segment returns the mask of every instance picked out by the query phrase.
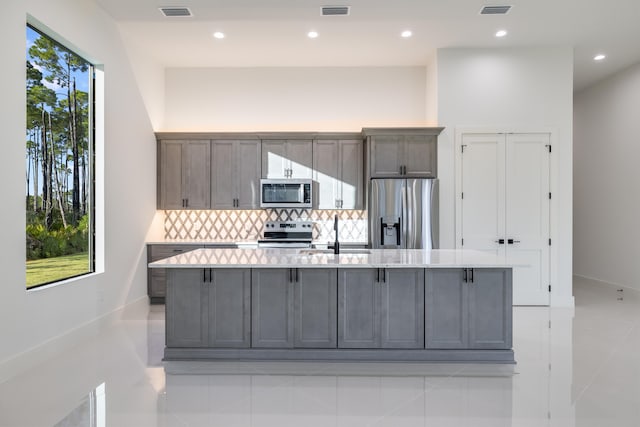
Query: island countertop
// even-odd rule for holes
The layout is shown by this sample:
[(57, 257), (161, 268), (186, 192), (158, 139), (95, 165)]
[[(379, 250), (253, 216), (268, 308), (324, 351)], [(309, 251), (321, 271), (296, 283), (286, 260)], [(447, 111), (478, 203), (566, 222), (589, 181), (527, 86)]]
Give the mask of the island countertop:
[(444, 249), (434, 250), (412, 249), (386, 249), (346, 250), (337, 255), (320, 250), (308, 249), (243, 249), (201, 248), (147, 264), (151, 268), (509, 268), (518, 266), (503, 257), (473, 250), (460, 250)]

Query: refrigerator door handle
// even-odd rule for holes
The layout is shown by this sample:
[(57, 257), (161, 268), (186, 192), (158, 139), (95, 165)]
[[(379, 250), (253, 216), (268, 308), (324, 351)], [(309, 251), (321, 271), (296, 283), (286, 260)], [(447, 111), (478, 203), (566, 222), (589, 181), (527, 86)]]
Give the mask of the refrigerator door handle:
[(385, 225), (381, 216), (380, 219), (380, 246), (381, 248), (384, 244), (384, 233)]
[(395, 225), (394, 223), (394, 227), (396, 230), (397, 241), (397, 245), (400, 246), (401, 242), (401, 219), (399, 216), (398, 221)]

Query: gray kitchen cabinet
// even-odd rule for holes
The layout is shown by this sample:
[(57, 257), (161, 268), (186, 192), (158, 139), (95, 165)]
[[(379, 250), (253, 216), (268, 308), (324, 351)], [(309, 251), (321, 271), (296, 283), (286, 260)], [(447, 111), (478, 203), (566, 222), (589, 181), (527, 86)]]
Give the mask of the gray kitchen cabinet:
[(207, 319), (208, 327), (208, 339), (209, 347), (226, 348), (249, 348), (251, 343), (251, 328), (250, 321), (251, 309), (251, 270), (247, 268), (241, 269), (208, 269), (209, 281), (206, 286), (208, 293), (207, 297), (208, 301)]
[(364, 190), (363, 175), (363, 144), (360, 139), (340, 140), (327, 140), (319, 139), (313, 141), (313, 178), (316, 183), (314, 190), (315, 205), (317, 209), (363, 209)]
[(339, 269), (338, 276), (338, 348), (378, 348), (380, 344), (380, 288), (375, 274), (379, 273), (379, 269), (364, 268), (366, 269)]
[(301, 268), (294, 271), (294, 348), (337, 348), (337, 269), (321, 268), (311, 268), (307, 269)]
[(207, 309), (208, 301), (205, 296), (206, 290), (204, 280), (204, 269), (167, 269), (167, 300), (165, 308), (166, 346), (171, 347), (208, 347), (208, 318)]
[(386, 268), (381, 271), (381, 308), (380, 312), (381, 326), (381, 348), (424, 348), (424, 297), (425, 269), (396, 268), (394, 269)]
[(252, 327), (251, 346), (255, 348), (293, 348), (293, 319), (294, 269), (286, 268), (276, 268), (272, 269), (252, 269), (251, 292), (252, 297), (251, 306), (252, 318), (251, 323)]
[(176, 347), (248, 348), (250, 344), (250, 285), (251, 269), (167, 269), (167, 285), (166, 324), (167, 346)]
[[(147, 268), (147, 288), (149, 299), (151, 304), (164, 304), (166, 292), (166, 269)], [(204, 247), (202, 245), (196, 244), (147, 244), (147, 261), (148, 263), (193, 250)]]
[(512, 345), (512, 305), (511, 270), (496, 268), (468, 269), (457, 268), (452, 269), (428, 269), (425, 284), (425, 330), (426, 348), (437, 349), (509, 349)]
[(443, 128), (367, 128), (362, 131), (367, 138), (368, 149), (369, 173), (370, 178), (390, 178), (397, 177), (420, 178), (437, 178), (437, 137)]
[(512, 347), (512, 269), (484, 268), (482, 269), (472, 269), (473, 276), (468, 284), (469, 330), (469, 347), (477, 349), (507, 349)]
[(163, 140), (159, 142), (158, 179), (158, 209), (210, 209), (210, 188), (211, 166), (210, 144), (209, 140)]
[(312, 140), (287, 140), (262, 140), (262, 165), (261, 172), (263, 178), (272, 178), (276, 179), (289, 178), (312, 179)]
[(424, 269), (386, 268), (377, 269), (339, 269), (338, 292), (338, 347), (343, 348), (424, 348)]
[(460, 349), (468, 347), (468, 330), (467, 291), (466, 285), (463, 281), (464, 269), (454, 268), (452, 269), (435, 269), (427, 270), (425, 284), (425, 326), (426, 348)]
[(216, 209), (258, 209), (260, 202), (259, 191), (261, 162), (260, 164), (261, 149), (260, 142), (256, 140), (211, 140), (212, 159), (211, 208)]

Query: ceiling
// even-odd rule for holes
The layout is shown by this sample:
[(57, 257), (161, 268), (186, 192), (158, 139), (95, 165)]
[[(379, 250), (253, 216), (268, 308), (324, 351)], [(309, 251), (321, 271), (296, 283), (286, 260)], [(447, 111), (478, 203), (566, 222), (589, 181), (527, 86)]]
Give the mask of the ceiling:
[[(438, 48), (469, 47), (497, 47), (570, 46), (574, 49), (574, 89), (578, 90), (630, 65), (640, 62), (640, 51), (636, 42), (640, 39), (640, 0), (526, 0), (485, 1), (477, 0), (178, 0), (96, 0), (118, 23), (126, 42), (144, 48), (153, 58), (166, 67), (244, 67), (425, 66)], [(194, 16), (190, 18), (165, 18), (157, 8), (168, 6), (184, 6), (190, 8)], [(320, 6), (351, 5), (350, 16), (320, 16)], [(491, 16), (478, 14), (483, 5), (512, 5), (507, 15)], [(592, 59), (597, 52), (607, 54), (606, 59), (597, 63)], [(497, 38), (493, 35), (500, 29), (508, 30), (507, 37)], [(404, 39), (399, 33), (409, 28), (414, 36)], [(319, 32), (319, 38), (311, 39), (306, 35), (311, 29)], [(221, 40), (213, 37), (214, 31), (222, 31), (227, 36)]]

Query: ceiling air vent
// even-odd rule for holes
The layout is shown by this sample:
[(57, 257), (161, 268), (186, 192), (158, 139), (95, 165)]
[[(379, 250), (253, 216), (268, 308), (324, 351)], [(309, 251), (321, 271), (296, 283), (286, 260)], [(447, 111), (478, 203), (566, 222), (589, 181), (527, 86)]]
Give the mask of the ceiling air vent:
[(350, 10), (350, 6), (325, 6), (321, 7), (321, 15), (324, 16), (344, 16), (349, 15)]
[(189, 8), (185, 7), (163, 7), (159, 9), (165, 17), (191, 17), (193, 16)]
[(511, 6), (486, 6), (481, 9), (480, 14), (485, 15), (493, 15), (504, 14), (508, 13), (511, 8)]

